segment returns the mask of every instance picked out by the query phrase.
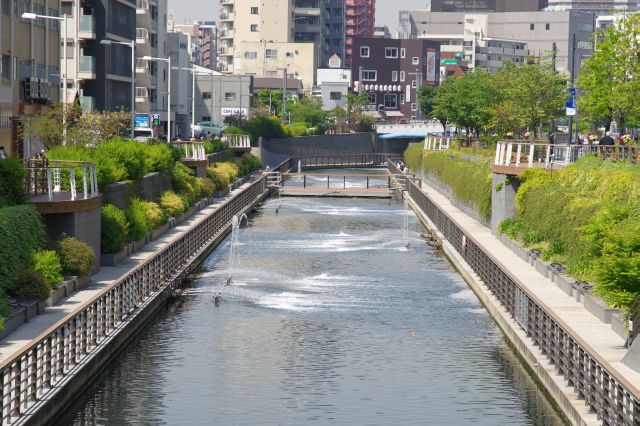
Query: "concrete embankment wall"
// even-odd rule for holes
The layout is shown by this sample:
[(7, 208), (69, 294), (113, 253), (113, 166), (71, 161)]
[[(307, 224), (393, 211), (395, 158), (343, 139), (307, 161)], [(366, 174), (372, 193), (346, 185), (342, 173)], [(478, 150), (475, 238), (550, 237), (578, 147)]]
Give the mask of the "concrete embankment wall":
[[(571, 423), (577, 425), (598, 425), (603, 423), (595, 414), (588, 409), (584, 400), (579, 398), (573, 387), (568, 386), (563, 376), (559, 374), (554, 364), (550, 362), (539, 346), (535, 344), (516, 320), (489, 288), (480, 278), (454, 246), (444, 236), (416, 200), (410, 198), (410, 204), (422, 223), (428, 228), (433, 238), (438, 241), (444, 253), (460, 273), (486, 309), (511, 343), (513, 347), (524, 361), (527, 368), (534, 378), (541, 384), (552, 400)], [(431, 213), (442, 216), (443, 211)]]
[[(52, 351), (53, 363), (64, 364), (65, 377), (56, 377), (52, 384), (38, 400), (21, 413), (15, 424), (38, 425), (51, 424), (56, 418), (90, 383), (95, 376), (126, 344), (166, 302), (174, 292), (224, 238), (230, 230), (232, 216), (253, 209), (268, 194), (264, 176), (256, 181), (240, 190), (222, 204), (205, 209), (178, 233), (174, 235), (149, 258), (139, 265), (134, 267), (108, 286), (99, 294), (58, 323), (36, 340), (19, 356), (3, 362), (1, 374), (5, 374), (4, 368), (21, 376), (20, 368), (38, 375), (46, 374), (41, 370), (31, 372), (29, 365), (22, 365), (20, 360), (24, 357), (31, 359), (37, 352), (37, 344), (48, 345), (64, 336), (65, 341), (76, 342), (71, 350), (66, 347), (62, 353)], [(45, 382), (47, 377), (37, 376), (31, 386)], [(22, 398), (14, 393), (11, 398)], [(118, 320), (119, 315), (124, 315), (124, 319)], [(61, 347), (51, 346), (57, 351)], [(14, 404), (22, 404), (18, 399)], [(159, 274), (156, 279), (154, 272)]]
[(108, 185), (103, 194), (103, 205), (112, 204), (121, 209), (127, 208), (132, 197), (138, 197), (150, 201), (158, 199), (163, 192), (172, 188), (171, 181), (171, 176), (155, 172), (145, 175), (141, 180), (134, 182), (119, 182)]

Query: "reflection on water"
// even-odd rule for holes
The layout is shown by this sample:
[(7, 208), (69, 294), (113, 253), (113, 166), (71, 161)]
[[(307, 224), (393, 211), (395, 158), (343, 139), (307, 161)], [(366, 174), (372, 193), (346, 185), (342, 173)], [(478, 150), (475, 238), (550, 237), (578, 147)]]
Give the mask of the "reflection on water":
[[(240, 232), (239, 261), (231, 287), (224, 284), (229, 258), (227, 241), (205, 261), (201, 275), (183, 299), (158, 315), (106, 370), (58, 423), (62, 425), (212, 425), (298, 425), (302, 424), (403, 425), (551, 425), (561, 422), (510, 351), (498, 330), (467, 286), (438, 253), (420, 238), (421, 228), (412, 214), (409, 218), (409, 248), (403, 245), (403, 206), (397, 202), (374, 200), (284, 198), (266, 203)], [(216, 308), (211, 297), (216, 292), (222, 293), (222, 303)]]

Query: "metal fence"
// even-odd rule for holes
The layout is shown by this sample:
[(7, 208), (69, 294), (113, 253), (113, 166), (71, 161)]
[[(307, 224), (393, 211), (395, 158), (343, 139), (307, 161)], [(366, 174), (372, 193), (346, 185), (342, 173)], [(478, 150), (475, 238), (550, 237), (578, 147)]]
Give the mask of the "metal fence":
[(33, 196), (44, 194), (48, 195), (49, 200), (53, 199), (54, 193), (68, 192), (71, 200), (78, 200), (78, 190), (81, 194), (81, 198), (85, 199), (99, 196), (98, 191), (96, 163), (79, 161), (55, 160), (50, 160), (44, 159), (31, 159), (24, 161), (26, 171), (25, 180), (25, 188), (28, 195)]
[(184, 234), (177, 236), (164, 248), (122, 277), (105, 288), (97, 295), (50, 328), (21, 351), (0, 363), (0, 399), (2, 403), (2, 425), (9, 425), (21, 420), (27, 410), (39, 401), (48, 398), (68, 376), (79, 371), (84, 361), (99, 351), (104, 342), (115, 335), (147, 304), (189, 271), (189, 267), (225, 230), (231, 223), (233, 215), (241, 213), (263, 195), (267, 188), (264, 174), (250, 186), (235, 196)]
[(170, 143), (170, 145), (179, 149), (181, 153), (183, 160), (193, 160), (200, 161), (207, 160), (207, 156), (205, 152), (205, 142), (187, 141), (186, 142), (182, 141), (180, 142), (176, 141)]
[(577, 394), (605, 425), (640, 425), (640, 391), (603, 359), (533, 294), (518, 283), (518, 279), (501, 268), (497, 260), (489, 253), (484, 251), (472, 236), (462, 231), (461, 227), (446, 213), (439, 208), (420, 188), (416, 183), (408, 178), (407, 185), (410, 196), (469, 265), (514, 319), (546, 356)]

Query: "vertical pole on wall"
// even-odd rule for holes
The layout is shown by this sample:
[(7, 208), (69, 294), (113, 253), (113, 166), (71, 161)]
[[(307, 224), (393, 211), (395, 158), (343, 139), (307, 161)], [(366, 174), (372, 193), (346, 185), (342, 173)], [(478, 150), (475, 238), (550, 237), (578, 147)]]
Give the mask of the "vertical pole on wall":
[(63, 112), (62, 116), (63, 126), (63, 145), (66, 145), (67, 139), (67, 127), (66, 123), (67, 113), (67, 16), (66, 12), (63, 16), (63, 64), (63, 68), (62, 72), (63, 76), (62, 83), (63, 81)]
[(283, 125), (287, 124), (286, 114), (287, 116), (286, 103), (287, 81), (287, 70), (286, 66), (283, 70), (283, 91), (282, 100), (283, 104), (282, 109), (282, 117)]

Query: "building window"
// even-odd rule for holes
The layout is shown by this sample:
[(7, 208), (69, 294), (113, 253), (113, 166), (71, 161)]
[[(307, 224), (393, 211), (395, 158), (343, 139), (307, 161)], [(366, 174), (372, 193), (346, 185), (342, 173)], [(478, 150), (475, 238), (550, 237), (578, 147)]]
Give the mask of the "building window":
[(257, 52), (245, 52), (245, 56), (244, 54), (245, 59), (256, 59), (257, 57)]
[(234, 101), (236, 98), (236, 93), (234, 92), (225, 92), (225, 93), (224, 97), (225, 101)]
[(2, 80), (11, 80), (11, 56), (9, 55), (2, 54), (1, 56), (0, 69), (0, 73)]
[(370, 48), (366, 46), (362, 46), (361, 48), (360, 46), (360, 57), (364, 58), (368, 58), (370, 55)]
[(419, 65), (420, 63), (420, 58), (418, 57), (413, 57), (412, 60), (412, 64), (415, 65)]
[(417, 111), (417, 107), (416, 103), (412, 103), (411, 106), (411, 111)]
[(259, 14), (259, 8), (257, 7), (251, 7), (250, 10), (252, 15), (256, 15)]
[(385, 94), (384, 97), (384, 105), (385, 109), (397, 109), (397, 95), (395, 94)]
[(330, 97), (329, 95), (330, 100), (341, 100), (342, 98), (342, 93), (340, 92), (330, 92)]
[(371, 105), (376, 105), (377, 97), (376, 98), (376, 93), (367, 93), (368, 99), (368, 104)]
[(286, 52), (285, 56), (289, 58), (294, 57), (294, 53), (292, 52)]
[(398, 58), (398, 48), (392, 47), (389, 47), (385, 48), (385, 58)]
[(258, 25), (256, 24), (251, 24), (250, 27), (250, 31), (253, 32), (258, 32)]
[(362, 73), (362, 81), (377, 81), (377, 71), (375, 70), (364, 70)]
[(397, 82), (398, 80), (398, 71), (392, 71), (392, 76), (391, 78), (393, 82)]
[(275, 49), (266, 49), (265, 52), (265, 58), (268, 59), (277, 59), (277, 50)]
[(400, 104), (404, 104), (405, 102), (405, 96), (404, 94), (400, 94)]
[(211, 117), (209, 116), (202, 116), (201, 121), (204, 122), (209, 122), (211, 121)]
[(207, 100), (211, 99), (211, 92), (202, 92), (202, 98), (203, 100)]
[(593, 45), (592, 42), (588, 41), (580, 40), (582, 41), (578, 41), (576, 45), (576, 48), (580, 49), (591, 50), (593, 49)]
[(400, 54), (401, 58), (405, 58), (406, 54), (406, 50), (405, 48), (401, 48), (400, 50)]
[(545, 30), (550, 30), (550, 25), (551, 24), (547, 23), (545, 25)]
[(535, 24), (531, 23), (530, 26), (530, 30), (535, 30)]
[(405, 81), (405, 71), (400, 71), (400, 81), (403, 82)]
[(2, 15), (9, 16), (10, 12), (10, 0), (1, 0)]

